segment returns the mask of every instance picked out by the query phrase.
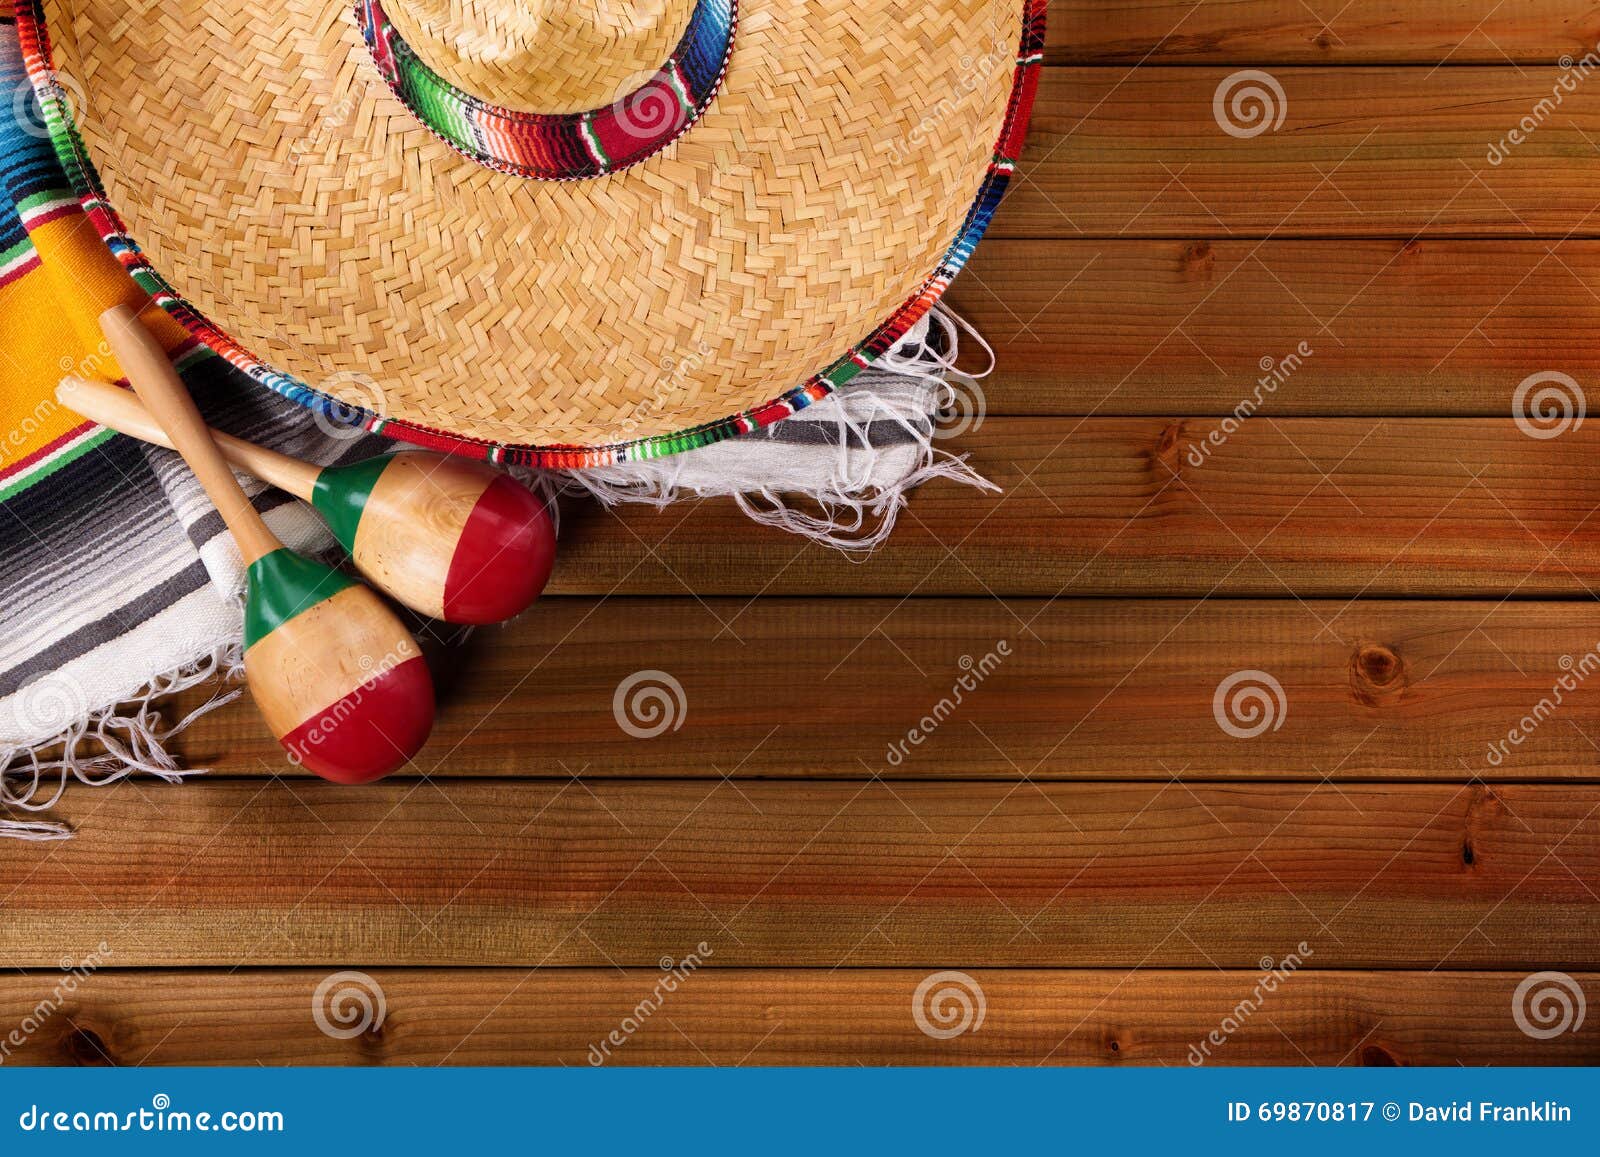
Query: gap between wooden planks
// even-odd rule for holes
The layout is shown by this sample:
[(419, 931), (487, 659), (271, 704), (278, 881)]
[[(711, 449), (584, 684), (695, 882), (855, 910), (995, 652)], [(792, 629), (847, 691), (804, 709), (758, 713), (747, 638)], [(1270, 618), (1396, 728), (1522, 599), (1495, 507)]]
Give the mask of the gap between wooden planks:
[(1581, 57), (1600, 41), (1600, 9), (1575, 0), (1476, 0), (1409, 0), (1401, 6), (1389, 0), (1336, 0), (1323, 4), (1280, 0), (1050, 0), (1047, 27), (1047, 59), (1053, 62), (1167, 63), (1177, 61), (1262, 65), (1277, 62), (1553, 64), (1563, 56)]
[(129, 783), (71, 794), (60, 812), (79, 826), (74, 841), (47, 846), (0, 842), (0, 875), (9, 880), (0, 953), (14, 967), (51, 968), (105, 945), (113, 966), (427, 965), (639, 966), (698, 950), (718, 967), (1015, 966), (1255, 968), (1261, 956), (1299, 952), (1311, 968), (1522, 968), (1527, 961), (1570, 971), (1600, 964), (1600, 786), (744, 782), (579, 783), (567, 781), (383, 783), (356, 790), (320, 783), (222, 781), (186, 788)]
[[(437, 776), (866, 777), (1143, 778), (1441, 779), (1600, 778), (1600, 658), (1582, 659), (1600, 645), (1600, 610), (1594, 603), (1166, 600), (615, 599), (547, 598), (516, 624), (430, 654), (442, 702), (435, 733), (413, 770)], [(243, 700), (196, 723), (175, 745), (184, 763), (238, 776), (292, 774), (251, 705)], [(1282, 690), (1258, 736), (1243, 739), (1218, 723), (1216, 689), (1239, 671), (1265, 672), (1239, 686)], [(653, 739), (629, 735), (616, 716), (616, 690), (638, 671), (664, 673), (643, 683), (679, 695)], [(1506, 736), (1535, 710), (1541, 719), (1515, 744)], [(178, 718), (212, 692), (207, 687), (173, 706)], [(1576, 683), (1547, 716), (1558, 679)]]
[[(96, 972), (7, 1059), (12, 1063), (39, 1065), (341, 1064), (374, 1065), (622, 1064), (808, 1065), (813, 1064), (1190, 1064), (1202, 1045), (1206, 1064), (1342, 1065), (1581, 1064), (1600, 1060), (1593, 1034), (1572, 1031), (1537, 1041), (1518, 1028), (1511, 1009), (1521, 973), (1293, 972), (1247, 1016), (1238, 1009), (1262, 975), (1252, 971), (973, 971), (963, 982), (976, 1028), (941, 1040), (919, 1030), (912, 1011), (927, 970), (739, 970), (697, 969), (642, 1018), (638, 1010), (662, 974), (652, 970), (374, 970), (359, 990), (382, 993), (384, 1016), (375, 1028), (341, 1040), (319, 1031), (312, 1014), (322, 970)], [(17, 1025), (36, 1013), (60, 977), (40, 973), (0, 979), (0, 1020)], [(598, 1047), (630, 1017), (641, 1026), (607, 1057)], [(1239, 1025), (1219, 1046), (1205, 1039), (1225, 1022)], [(1593, 991), (1600, 976), (1580, 973), (1573, 981)]]
[[(1209, 240), (987, 240), (952, 288), (949, 301), (994, 346), (998, 368), (980, 387), (986, 415), (1228, 415), (1243, 403), (1263, 415), (1396, 415), (1511, 416), (1518, 383), (1540, 370), (1565, 372), (1587, 390), (1600, 378), (1600, 350), (1590, 336), (1600, 317), (1600, 242), (1525, 240)], [(963, 362), (975, 370), (983, 361), (970, 341)]]
[[(1600, 84), (1579, 81), (1557, 106), (1550, 98), (1561, 71), (1556, 67), (1379, 68), (1337, 67), (1282, 68), (1272, 75), (1284, 95), (1271, 97), (1276, 129), (1245, 138), (1223, 131), (1212, 102), (1232, 71), (1225, 67), (1145, 67), (1134, 68), (1046, 68), (1019, 173), (991, 230), (992, 237), (1031, 238), (1135, 237), (1488, 235), (1520, 238), (1600, 235)], [(1495, 164), (1490, 150), (1526, 118), (1536, 116), (1539, 125)]]

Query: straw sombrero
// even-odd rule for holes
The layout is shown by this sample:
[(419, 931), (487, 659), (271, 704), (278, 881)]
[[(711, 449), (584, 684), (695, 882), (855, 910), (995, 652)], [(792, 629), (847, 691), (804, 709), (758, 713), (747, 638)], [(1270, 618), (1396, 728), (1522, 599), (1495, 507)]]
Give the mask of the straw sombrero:
[(93, 222), (135, 277), (202, 342), (263, 383), (309, 406), (349, 414), (387, 435), (503, 461), (573, 467), (661, 455), (754, 429), (821, 398), (895, 343), (939, 297), (987, 225), (1021, 146), (1042, 49), (1045, 0), (361, 0), (18, 0), (18, 30), (56, 148)]

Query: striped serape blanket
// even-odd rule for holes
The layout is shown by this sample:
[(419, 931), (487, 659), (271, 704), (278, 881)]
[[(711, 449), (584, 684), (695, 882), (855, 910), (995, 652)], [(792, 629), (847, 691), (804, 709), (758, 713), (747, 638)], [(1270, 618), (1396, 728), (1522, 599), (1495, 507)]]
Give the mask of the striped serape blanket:
[[(236, 549), (193, 478), (175, 455), (99, 428), (56, 402), (54, 388), (65, 374), (116, 381), (119, 372), (100, 336), (97, 319), (107, 307), (145, 299), (89, 222), (59, 165), (27, 76), (7, 1), (0, 0), (0, 560), (0, 836), (40, 840), (67, 838), (69, 829), (47, 815), (70, 781), (102, 785), (137, 772), (174, 780), (194, 771), (179, 767), (163, 744), (192, 720), (164, 718), (161, 701), (175, 692), (239, 669), (243, 575)], [(983, 483), (937, 443), (937, 415), (950, 399), (957, 322), (941, 311), (846, 389), (770, 428), (670, 458), (531, 480), (551, 494), (583, 492), (604, 502), (666, 503), (686, 495), (731, 495), (754, 519), (850, 550), (882, 542), (909, 487), (936, 475)], [(212, 426), (322, 464), (354, 460), (388, 447), (382, 440), (292, 404), (245, 378), (153, 306), (144, 312)], [(255, 503), (286, 545), (314, 553), (334, 550), (333, 538), (308, 508), (276, 490), (248, 482)], [(224, 689), (195, 715), (239, 693)]]
[[(236, 666), (242, 623), (238, 553), (196, 483), (175, 455), (102, 430), (55, 402), (54, 387), (64, 374), (111, 380), (116, 369), (99, 333), (97, 317), (114, 303), (138, 304), (144, 297), (89, 225), (60, 168), (28, 85), (14, 28), (0, 18), (0, 303), (0, 638), (0, 801), (9, 807), (0, 835), (59, 839), (62, 825), (25, 818), (54, 804), (69, 777), (102, 784), (139, 770), (172, 779), (184, 774), (162, 748), (162, 740), (183, 725), (164, 723), (154, 708), (160, 698)], [(145, 313), (213, 425), (322, 462), (370, 452), (375, 439), (319, 426), (306, 412), (250, 384), (158, 310)], [(305, 550), (328, 549), (333, 540), (317, 518), (282, 493), (254, 486), (254, 500), (286, 543)]]

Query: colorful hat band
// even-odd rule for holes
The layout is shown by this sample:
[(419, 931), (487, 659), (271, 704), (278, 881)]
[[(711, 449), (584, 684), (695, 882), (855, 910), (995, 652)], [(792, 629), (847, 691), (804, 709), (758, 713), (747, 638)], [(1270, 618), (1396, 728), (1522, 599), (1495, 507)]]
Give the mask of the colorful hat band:
[(661, 150), (697, 120), (713, 98), (726, 71), (737, 23), (736, 0), (698, 0), (682, 38), (665, 64), (637, 88), (609, 104), (587, 112), (564, 114), (529, 113), (501, 107), (462, 91), (430, 68), (406, 43), (377, 0), (359, 0), (355, 18), (379, 71), (396, 96), (428, 129), (461, 154), (489, 168), (515, 176), (549, 180), (571, 180), (600, 176), (630, 166)]

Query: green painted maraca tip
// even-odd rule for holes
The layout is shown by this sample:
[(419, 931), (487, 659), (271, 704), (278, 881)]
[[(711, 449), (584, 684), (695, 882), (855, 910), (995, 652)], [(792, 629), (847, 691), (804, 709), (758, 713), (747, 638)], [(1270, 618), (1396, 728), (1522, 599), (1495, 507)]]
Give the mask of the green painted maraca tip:
[(261, 557), (248, 567), (244, 633), (244, 644), (247, 649), (286, 622), (344, 589), (354, 585), (353, 581), (333, 568), (300, 555), (286, 548), (280, 548)]
[(394, 454), (385, 454), (347, 465), (326, 467), (318, 476), (313, 487), (312, 502), (346, 551), (354, 552), (357, 531), (368, 499), (379, 478), (393, 459)]

